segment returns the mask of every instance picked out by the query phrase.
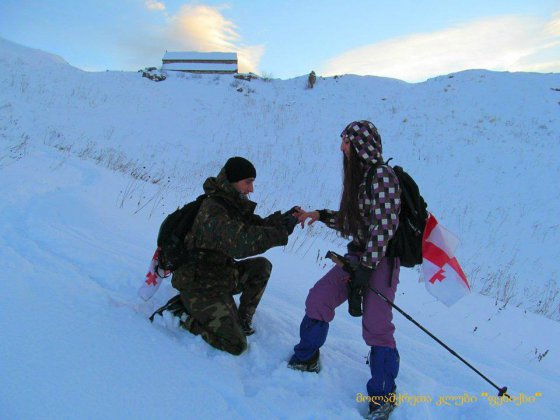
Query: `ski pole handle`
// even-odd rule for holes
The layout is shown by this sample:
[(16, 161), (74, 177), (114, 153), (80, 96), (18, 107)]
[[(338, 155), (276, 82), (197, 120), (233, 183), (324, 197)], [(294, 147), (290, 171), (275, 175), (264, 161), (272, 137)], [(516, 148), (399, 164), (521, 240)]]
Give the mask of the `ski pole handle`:
[(342, 269), (350, 274), (352, 271), (349, 261), (344, 257), (343, 256), (332, 251), (327, 251), (327, 252), (325, 257), (330, 259), (338, 266), (342, 268)]

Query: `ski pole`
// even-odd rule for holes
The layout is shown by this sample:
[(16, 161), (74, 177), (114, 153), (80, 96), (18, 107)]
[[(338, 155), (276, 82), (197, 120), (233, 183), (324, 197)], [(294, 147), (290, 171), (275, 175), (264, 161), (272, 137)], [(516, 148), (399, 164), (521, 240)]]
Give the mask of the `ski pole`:
[[(507, 394), (507, 386), (499, 387), (473, 366), (433, 334), (387, 298), (386, 296), (369, 286), (367, 287), (383, 300), (398, 311), (406, 318), (413, 323), (437, 342), (452, 354), (460, 360), (495, 388), (498, 390), (498, 396), (507, 396), (511, 401), (512, 397)], [(328, 251), (325, 257), (332, 260), (334, 263), (342, 268), (349, 269), (350, 264), (346, 258), (332, 251)]]

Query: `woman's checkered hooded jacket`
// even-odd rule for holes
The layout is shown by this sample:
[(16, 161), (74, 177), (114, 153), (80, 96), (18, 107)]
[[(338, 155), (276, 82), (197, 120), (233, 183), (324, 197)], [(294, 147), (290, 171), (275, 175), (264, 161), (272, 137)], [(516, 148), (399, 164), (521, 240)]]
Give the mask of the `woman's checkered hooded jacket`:
[[(358, 234), (354, 237), (352, 242), (358, 247), (365, 250), (361, 260), (362, 264), (374, 269), (384, 256), (389, 242), (395, 233), (399, 224), (400, 200), (401, 193), (398, 179), (392, 168), (384, 163), (382, 156), (382, 146), (381, 139), (375, 126), (369, 121), (362, 120), (349, 123), (341, 133), (341, 137), (347, 137), (356, 151), (361, 161), (363, 169), (363, 176), (359, 188), (358, 202), (362, 221)], [(322, 221), (330, 227), (336, 229), (337, 212), (325, 209), (320, 212)], [(375, 171), (370, 187), (370, 194), (366, 194), (366, 180), (370, 169)]]

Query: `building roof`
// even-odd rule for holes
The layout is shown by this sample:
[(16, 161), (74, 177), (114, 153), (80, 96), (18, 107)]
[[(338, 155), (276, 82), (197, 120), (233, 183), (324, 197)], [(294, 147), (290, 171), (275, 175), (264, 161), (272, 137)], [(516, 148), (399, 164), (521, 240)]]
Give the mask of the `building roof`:
[(163, 60), (218, 60), (222, 61), (229, 60), (233, 60), (237, 61), (237, 53), (221, 52), (166, 52), (163, 57)]
[(162, 66), (162, 70), (189, 71), (224, 71), (237, 72), (237, 64), (219, 63), (164, 63)]

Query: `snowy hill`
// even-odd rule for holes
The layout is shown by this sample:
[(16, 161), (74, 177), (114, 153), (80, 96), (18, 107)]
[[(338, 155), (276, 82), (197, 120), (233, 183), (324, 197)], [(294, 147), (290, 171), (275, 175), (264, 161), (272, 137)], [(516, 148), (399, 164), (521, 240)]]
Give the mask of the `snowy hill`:
[[(169, 319), (151, 326), (145, 316), (175, 293), (167, 283), (147, 304), (136, 297), (164, 214), (198, 195), (204, 178), (215, 175), (229, 156), (243, 155), (255, 163), (258, 174), (254, 196), (260, 215), (299, 204), (307, 208), (336, 208), (340, 193), (341, 165), (338, 134), (351, 119), (371, 119), (378, 127), (384, 142), (384, 156), (405, 167), (418, 182), (432, 212), (463, 241), (457, 254), (475, 292), (448, 310), (432, 298), (417, 282), (418, 272), (403, 269), (397, 303), (498, 384), (508, 386), (512, 394), (531, 396), (535, 401), (495, 406), (482, 393), (496, 394), (491, 387), (396, 312), (397, 338), (402, 360), (398, 381), (401, 394), (432, 397), (433, 403), (403, 403), (393, 418), (554, 418), (560, 407), (555, 397), (560, 391), (558, 360), (560, 298), (558, 281), (560, 192), (558, 185), (560, 166), (560, 74), (499, 73), (477, 70), (439, 77), (417, 84), (375, 77), (343, 76), (318, 80), (313, 90), (305, 89), (306, 79), (241, 81), (228, 76), (173, 75), (158, 83), (127, 72), (86, 73), (69, 65), (61, 58), (0, 39), (0, 248), (0, 264), (4, 269), (0, 307), (0, 418), (161, 418), (173, 416), (204, 418), (225, 414), (234, 418), (357, 418), (368, 409), (355, 398), (364, 389), (368, 374), (359, 321), (348, 316), (344, 306), (339, 309), (324, 350), (324, 370), (318, 375), (302, 375), (284, 366), (297, 339), (306, 293), (328, 266), (322, 257), (327, 249), (341, 250), (345, 243), (320, 226), (295, 232), (287, 247), (266, 253), (275, 266), (269, 285), (254, 322), (258, 332), (249, 339), (250, 351), (236, 358), (210, 348), (203, 341), (176, 328)], [(440, 396), (465, 395), (477, 396), (478, 402), (448, 407), (435, 404)]]

